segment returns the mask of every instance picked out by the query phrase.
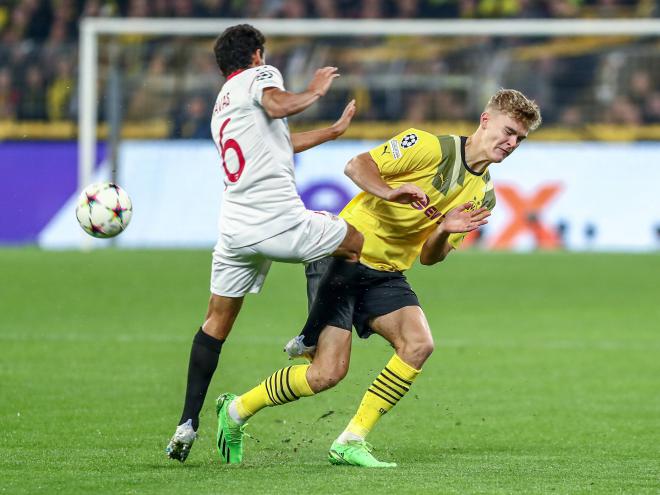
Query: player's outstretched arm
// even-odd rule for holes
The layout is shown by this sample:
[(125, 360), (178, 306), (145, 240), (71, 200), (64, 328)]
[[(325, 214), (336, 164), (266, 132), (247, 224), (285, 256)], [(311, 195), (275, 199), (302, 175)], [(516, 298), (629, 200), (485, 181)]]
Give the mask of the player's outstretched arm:
[(449, 211), (441, 223), (426, 241), (422, 248), (420, 256), (420, 263), (424, 265), (431, 265), (443, 261), (453, 248), (448, 241), (450, 233), (466, 233), (478, 229), (479, 227), (488, 223), (487, 219), (492, 213), (486, 208), (481, 208), (471, 211), (469, 209), (473, 204), (468, 202)]
[(317, 70), (306, 91), (299, 93), (293, 93), (276, 88), (268, 88), (264, 89), (262, 99), (262, 105), (269, 117), (274, 118), (282, 118), (299, 113), (309, 107), (321, 97), (326, 94), (334, 79), (339, 77), (336, 67), (325, 67)]
[(351, 100), (345, 108), (341, 116), (332, 126), (320, 129), (304, 132), (291, 134), (291, 139), (294, 153), (301, 152), (328, 141), (336, 139), (344, 133), (348, 127), (356, 111), (355, 100)]
[(384, 180), (376, 163), (369, 153), (362, 153), (349, 161), (345, 168), (345, 173), (358, 187), (367, 192), (382, 199), (403, 204), (407, 204), (417, 201), (425, 200), (425, 194), (422, 189), (413, 184), (405, 184), (397, 188), (391, 188)]

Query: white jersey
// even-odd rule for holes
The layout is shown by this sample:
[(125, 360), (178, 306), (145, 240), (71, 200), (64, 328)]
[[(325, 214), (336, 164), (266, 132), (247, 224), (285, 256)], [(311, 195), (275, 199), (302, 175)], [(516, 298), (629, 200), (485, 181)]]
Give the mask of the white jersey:
[(223, 86), (216, 101), (211, 122), (212, 135), (221, 157), (225, 186), (219, 221), (220, 235), (229, 247), (240, 247), (250, 245), (284, 232), (304, 220), (305, 207), (296, 189), (293, 160), (293, 149), (286, 119), (270, 119), (261, 104), (263, 89), (273, 87), (284, 90), (282, 76), (276, 68), (268, 65), (261, 65), (231, 75)]

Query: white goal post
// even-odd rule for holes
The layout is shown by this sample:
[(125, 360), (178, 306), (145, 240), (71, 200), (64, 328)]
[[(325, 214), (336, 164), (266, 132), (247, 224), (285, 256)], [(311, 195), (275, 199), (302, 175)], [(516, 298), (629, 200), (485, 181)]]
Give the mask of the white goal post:
[(214, 37), (230, 26), (242, 23), (252, 24), (267, 35), (343, 37), (356, 37), (370, 35), (381, 35), (472, 36), (479, 35), (527, 37), (542, 36), (660, 36), (660, 20), (648, 19), (587, 20), (583, 19), (564, 20), (556, 19), (478, 20), (365, 20), (304, 19), (298, 20), (252, 19), (136, 18), (86, 18), (81, 21), (79, 51), (79, 83), (78, 148), (78, 186), (80, 191), (91, 181), (96, 157), (96, 130), (97, 116), (98, 40), (101, 35), (141, 34), (146, 35), (177, 35)]

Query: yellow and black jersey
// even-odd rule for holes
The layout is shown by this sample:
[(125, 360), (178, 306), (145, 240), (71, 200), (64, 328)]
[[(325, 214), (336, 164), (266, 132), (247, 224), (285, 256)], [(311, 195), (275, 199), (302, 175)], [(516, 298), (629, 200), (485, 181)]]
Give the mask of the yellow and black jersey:
[[(421, 130), (410, 128), (370, 151), (371, 156), (377, 165), (384, 180), (390, 187), (395, 188), (407, 183), (415, 184), (427, 194), (425, 200), (409, 204), (400, 204), (386, 201), (365, 192), (359, 194), (353, 198), (339, 215), (362, 232), (365, 238), (361, 261), (371, 268), (387, 271), (402, 271), (408, 269), (419, 255), (425, 241), (450, 210), (466, 202), (472, 202), (474, 210), (483, 206), (492, 210), (495, 204), (493, 185), (488, 170), (478, 174), (471, 170), (465, 162), (465, 137), (450, 135), (437, 136)], [(453, 247), (458, 247), (466, 234), (450, 234), (449, 241)]]

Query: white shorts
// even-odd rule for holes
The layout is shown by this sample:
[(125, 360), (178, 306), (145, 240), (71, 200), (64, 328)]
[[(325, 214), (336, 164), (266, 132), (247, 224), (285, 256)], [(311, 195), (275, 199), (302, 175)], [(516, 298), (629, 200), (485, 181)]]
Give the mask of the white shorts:
[(249, 293), (258, 293), (261, 289), (272, 261), (292, 263), (310, 263), (332, 254), (339, 246), (345, 237), (347, 230), (347, 224), (343, 219), (325, 212), (307, 210), (303, 221), (290, 229), (275, 236), (245, 247), (231, 248), (226, 245), (221, 235), (216, 245), (213, 254), (211, 281), (211, 292), (217, 295), (231, 297), (239, 297)]

